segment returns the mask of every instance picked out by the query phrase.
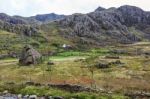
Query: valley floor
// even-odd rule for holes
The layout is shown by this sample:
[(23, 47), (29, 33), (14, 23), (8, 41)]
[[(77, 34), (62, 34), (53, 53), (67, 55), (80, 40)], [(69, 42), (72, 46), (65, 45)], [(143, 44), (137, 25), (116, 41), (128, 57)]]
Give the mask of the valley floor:
[[(108, 47), (104, 49), (98, 48), (100, 49), (94, 49), (87, 54), (68, 56), (70, 55), (63, 57), (63, 53), (59, 56), (52, 56), (48, 59), (50, 60), (55, 64), (51, 66), (47, 65), (47, 62), (44, 63), (36, 66), (19, 66), (18, 64), (18, 60), (16, 59), (8, 59), (0, 60), (0, 91), (6, 90), (5, 89), (4, 85), (13, 82), (16, 84), (19, 84), (27, 82), (33, 82), (43, 84), (68, 84), (79, 85), (83, 86), (88, 87), (102, 91), (105, 93), (117, 94), (119, 98), (111, 98), (114, 99), (125, 99), (125, 94), (134, 93), (132, 94), (141, 93), (150, 93), (150, 58), (149, 54), (142, 54), (144, 53), (142, 52), (147, 53), (150, 51), (150, 43), (144, 42), (145, 43), (140, 43), (128, 45), (124, 46), (125, 45), (120, 45), (113, 47)], [(93, 72), (87, 67), (83, 61), (90, 57), (92, 56), (90, 55), (95, 55), (99, 56), (99, 60), (102, 61), (113, 62), (117, 60), (122, 61), (120, 62), (124, 64), (116, 65), (112, 65), (111, 68), (106, 68), (102, 69), (96, 68), (93, 69)], [(108, 52), (108, 50), (112, 50), (113, 49), (117, 49), (124, 50), (128, 52), (128, 54), (114, 54)], [(22, 93), (25, 92), (29, 94), (28, 89), (33, 90), (38, 90), (34, 87), (28, 87), (23, 89), (27, 91), (22, 91)], [(119, 59), (107, 58), (105, 57), (108, 56), (119, 56)], [(78, 98), (81, 99), (98, 99), (96, 98)], [(93, 93), (93, 95), (97, 96), (97, 93)], [(111, 99), (107, 97), (103, 99)], [(57, 92), (61, 94), (61, 91)], [(149, 98), (145, 98), (143, 99), (147, 99)], [(54, 95), (54, 92), (50, 92), (53, 93)], [(69, 52), (72, 53), (74, 52)], [(121, 94), (122, 96), (119, 95)], [(102, 99), (104, 98), (99, 98)]]

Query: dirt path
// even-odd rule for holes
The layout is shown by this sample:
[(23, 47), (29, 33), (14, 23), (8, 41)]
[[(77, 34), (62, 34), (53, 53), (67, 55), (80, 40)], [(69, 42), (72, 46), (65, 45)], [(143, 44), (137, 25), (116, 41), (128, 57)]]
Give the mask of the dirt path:
[(18, 60), (16, 59), (12, 59), (8, 60), (0, 60), (0, 66), (4, 66), (8, 65), (17, 64)]
[[(50, 60), (58, 62), (65, 61), (74, 61), (80, 59), (84, 59), (87, 57), (81, 56), (74, 56), (70, 57), (51, 57)], [(5, 60), (0, 60), (0, 66), (4, 66), (9, 65), (17, 64), (18, 60), (16, 59), (9, 59)]]
[(50, 60), (58, 62), (56, 61), (73, 61), (81, 59), (86, 59), (87, 56), (73, 56), (69, 57), (51, 57)]

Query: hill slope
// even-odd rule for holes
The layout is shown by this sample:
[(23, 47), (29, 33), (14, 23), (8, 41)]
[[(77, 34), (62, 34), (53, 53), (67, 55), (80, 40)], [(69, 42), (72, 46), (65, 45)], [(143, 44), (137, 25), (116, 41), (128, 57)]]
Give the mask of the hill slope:
[(58, 22), (62, 27), (68, 29), (69, 27), (71, 31), (69, 31), (71, 36), (77, 36), (85, 40), (86, 41), (94, 40), (96, 44), (97, 43), (99, 44), (104, 43), (123, 43), (131, 43), (147, 39), (148, 40), (150, 40), (150, 35), (149, 31), (150, 25), (150, 13), (148, 12), (146, 12), (141, 9), (137, 7), (125, 5), (118, 8), (113, 8), (105, 9), (100, 7), (93, 12), (86, 14), (77, 14), (71, 15), (65, 18)]
[[(98, 47), (102, 45), (108, 45), (121, 43), (125, 44), (132, 43), (140, 41), (149, 41), (150, 39), (150, 12), (143, 11), (142, 9), (138, 8), (139, 7), (125, 5), (118, 8), (114, 8), (104, 9), (106, 8), (99, 7), (94, 11), (90, 13), (84, 14), (75, 14), (67, 16), (63, 15), (58, 15), (53, 13), (49, 14), (39, 15), (30, 17), (12, 16), (7, 15), (3, 13), (0, 14), (0, 29), (4, 31), (6, 31), (10, 33), (15, 33), (20, 36), (21, 35), (27, 36), (27, 38), (37, 38), (34, 40), (37, 40), (41, 46), (48, 43), (50, 47), (53, 47), (53, 45), (57, 45), (61, 46), (65, 43), (66, 43), (75, 47), (81, 48)], [(38, 41), (42, 38), (42, 43)], [(44, 39), (44, 43), (43, 45), (43, 41)]]

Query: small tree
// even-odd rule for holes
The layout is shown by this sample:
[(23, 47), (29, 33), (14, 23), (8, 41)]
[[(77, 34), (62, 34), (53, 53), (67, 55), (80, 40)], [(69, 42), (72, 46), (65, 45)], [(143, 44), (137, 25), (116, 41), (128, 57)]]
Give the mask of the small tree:
[(90, 57), (85, 60), (87, 67), (91, 74), (91, 80), (92, 78), (91, 86), (92, 88), (96, 88), (96, 85), (94, 77), (94, 71), (96, 70), (95, 65), (96, 64), (95, 61), (98, 57), (99, 56), (92, 56)]
[(47, 63), (47, 70), (49, 73), (50, 80), (49, 78), (50, 82), (51, 81), (52, 73), (52, 68), (54, 64), (50, 61)]
[(95, 69), (94, 65), (90, 65), (89, 67), (88, 65), (88, 70), (90, 71), (91, 75), (92, 83), (91, 81), (91, 86), (92, 88), (96, 88), (95, 80), (94, 77), (94, 73)]

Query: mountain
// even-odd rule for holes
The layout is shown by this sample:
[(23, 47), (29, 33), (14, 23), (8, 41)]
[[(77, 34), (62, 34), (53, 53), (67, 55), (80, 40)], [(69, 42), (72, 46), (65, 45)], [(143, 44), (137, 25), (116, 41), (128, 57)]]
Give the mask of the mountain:
[(43, 14), (29, 17), (14, 16), (10, 16), (4, 13), (0, 13), (0, 20), (8, 23), (15, 24), (31, 24), (41, 22), (42, 23), (56, 20), (61, 19), (65, 17), (65, 15), (58, 15), (54, 13), (47, 14)]
[(102, 7), (98, 7), (97, 9), (92, 12), (85, 14), (78, 13), (71, 15), (67, 16), (63, 15), (58, 15), (53, 13), (47, 14), (39, 15), (28, 17), (14, 16), (10, 16), (3, 13), (0, 13), (0, 29), (10, 32), (11, 32), (19, 34), (23, 34), (30, 37), (30, 36), (34, 36), (40, 34), (44, 35), (44, 38), (48, 40), (51, 37), (64, 40), (70, 42), (76, 46), (91, 45), (101, 46), (102, 45), (113, 44), (124, 43), (122, 44), (132, 43), (140, 41), (145, 41), (150, 40), (150, 12), (142, 10), (143, 9), (133, 6), (125, 5), (118, 8), (111, 7), (111, 8), (106, 9)]
[(26, 20), (20, 17), (21, 18), (17, 17), (10, 16), (4, 13), (0, 13), (0, 21), (6, 22), (12, 24), (27, 24)]
[(106, 9), (102, 7), (98, 7), (95, 11), (95, 12), (100, 11), (106, 10)]
[(0, 29), (5, 30), (9, 32), (17, 33), (20, 34), (24, 34), (28, 36), (34, 35), (38, 33), (38, 30), (37, 29), (40, 24), (42, 24), (52, 21), (64, 18), (66, 16), (64, 15), (58, 15), (53, 13), (49, 14), (38, 15), (30, 17), (13, 16), (10, 16), (4, 13), (0, 13)]
[(137, 25), (141, 24), (145, 24), (149, 25), (150, 23), (150, 12), (146, 12), (144, 11), (140, 8), (134, 6), (130, 6), (126, 5), (124, 6), (122, 6), (117, 9), (119, 11), (120, 11), (124, 20), (124, 22), (121, 22), (124, 24), (128, 26), (132, 26), (137, 24)]
[(44, 14), (38, 15), (31, 17), (28, 18), (34, 19), (41, 22), (47, 22), (55, 20), (64, 18), (66, 16), (64, 15), (58, 15), (54, 13), (49, 13), (51, 14)]
[(131, 43), (143, 40), (150, 40), (150, 12), (143, 11), (143, 10), (137, 7), (133, 6), (126, 5), (118, 8), (113, 8), (105, 9), (101, 7), (97, 8), (95, 11), (87, 14), (74, 14), (67, 17), (59, 21), (57, 21), (60, 26), (67, 30), (69, 28), (67, 35), (70, 34), (70, 37), (74, 36), (75, 37), (76, 36), (83, 40), (82, 42), (86, 42), (97, 44), (95, 43), (102, 44), (122, 43)]

